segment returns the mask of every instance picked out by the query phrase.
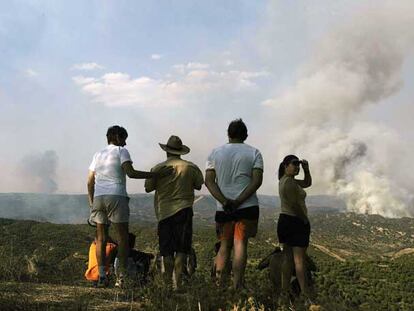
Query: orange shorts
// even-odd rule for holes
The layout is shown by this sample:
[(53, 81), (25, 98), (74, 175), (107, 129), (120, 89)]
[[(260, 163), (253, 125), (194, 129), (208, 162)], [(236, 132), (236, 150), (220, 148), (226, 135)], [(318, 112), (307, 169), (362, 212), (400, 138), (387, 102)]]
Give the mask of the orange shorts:
[(235, 221), (231, 221), (223, 223), (216, 223), (216, 231), (217, 237), (220, 241), (225, 240), (244, 240), (256, 236), (258, 227), (258, 219), (242, 219)]

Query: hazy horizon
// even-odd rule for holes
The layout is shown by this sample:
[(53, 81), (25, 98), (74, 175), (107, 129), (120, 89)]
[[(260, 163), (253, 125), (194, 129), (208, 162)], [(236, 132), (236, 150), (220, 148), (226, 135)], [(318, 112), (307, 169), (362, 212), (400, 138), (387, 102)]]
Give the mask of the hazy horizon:
[[(228, 123), (235, 118), (243, 118), (250, 132), (246, 143), (260, 149), (264, 158), (264, 182), (258, 194), (278, 195), (276, 172), (282, 157), (292, 153), (309, 160), (314, 183), (307, 194), (333, 195), (346, 200), (349, 211), (363, 212), (367, 207), (384, 216), (414, 216), (414, 175), (406, 173), (414, 168), (411, 159), (414, 152), (414, 127), (412, 122), (414, 90), (410, 87), (414, 82), (414, 2), (406, 0), (357, 1), (335, 2), (326, 0), (285, 2), (281, 1), (213, 1), (196, 3), (186, 0), (172, 2), (88, 1), (57, 2), (28, 0), (0, 3), (0, 42), (2, 46), (0, 65), (0, 143), (1, 193), (27, 192), (40, 193), (85, 194), (88, 167), (94, 153), (106, 146), (105, 132), (110, 125), (118, 124), (128, 129), (127, 147), (137, 170), (148, 170), (166, 156), (157, 143), (165, 143), (170, 135), (178, 135), (192, 151), (182, 158), (196, 163), (203, 171), (207, 157), (212, 149), (227, 142), (226, 131)], [(144, 193), (143, 181), (127, 180), (128, 193)]]

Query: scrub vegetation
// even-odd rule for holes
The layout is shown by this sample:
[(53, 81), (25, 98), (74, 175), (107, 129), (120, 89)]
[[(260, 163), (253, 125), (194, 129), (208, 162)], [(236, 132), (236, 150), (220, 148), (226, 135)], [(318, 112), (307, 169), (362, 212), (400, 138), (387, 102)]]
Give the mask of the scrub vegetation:
[[(258, 236), (250, 242), (246, 277), (247, 289), (237, 293), (228, 288), (224, 290), (216, 287), (211, 280), (210, 271), (214, 254), (215, 233), (213, 223), (202, 217), (195, 217), (193, 245), (197, 253), (198, 265), (196, 272), (181, 291), (174, 292), (163, 286), (158, 273), (154, 271), (150, 281), (146, 286), (123, 290), (114, 288), (94, 289), (83, 277), (87, 262), (88, 248), (94, 236), (94, 229), (85, 225), (67, 225), (21, 220), (0, 219), (0, 310), (7, 310), (210, 310), (276, 310), (276, 303), (268, 276), (268, 270), (258, 271), (257, 263), (277, 246), (275, 227), (275, 209), (262, 212)], [(311, 219), (313, 234), (309, 253), (319, 269), (315, 274), (318, 301), (322, 310), (414, 310), (414, 218), (388, 219), (374, 215), (360, 215), (349, 213), (330, 213), (320, 212), (312, 214)], [(148, 221), (138, 222), (131, 224), (131, 231), (137, 235), (136, 249), (157, 253), (156, 224)]]

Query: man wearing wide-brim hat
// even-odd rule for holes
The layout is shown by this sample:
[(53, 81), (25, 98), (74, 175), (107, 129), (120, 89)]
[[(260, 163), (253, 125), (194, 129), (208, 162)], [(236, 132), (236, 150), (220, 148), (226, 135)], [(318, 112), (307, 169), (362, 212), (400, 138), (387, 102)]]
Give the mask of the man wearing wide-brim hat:
[(151, 171), (156, 172), (163, 167), (174, 167), (175, 173), (155, 181), (151, 179), (145, 180), (145, 189), (147, 193), (155, 190), (154, 206), (157, 219), (159, 223), (158, 228), (159, 243), (160, 253), (163, 257), (165, 272), (165, 280), (170, 283), (172, 281), (173, 270), (175, 273), (175, 288), (181, 285), (183, 267), (187, 256), (191, 253), (192, 241), (192, 222), (193, 212), (192, 208), (194, 200), (194, 190), (200, 190), (204, 182), (202, 172), (194, 163), (181, 159), (181, 155), (189, 154), (190, 148), (183, 144), (181, 140), (178, 136), (172, 135), (166, 144), (159, 143), (162, 150), (166, 152), (167, 160), (154, 166)]

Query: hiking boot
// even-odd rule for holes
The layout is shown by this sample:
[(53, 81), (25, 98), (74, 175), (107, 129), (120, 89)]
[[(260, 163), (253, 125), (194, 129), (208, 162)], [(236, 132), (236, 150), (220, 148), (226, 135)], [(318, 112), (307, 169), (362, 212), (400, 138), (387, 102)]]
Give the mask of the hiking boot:
[(107, 276), (103, 276), (105, 277), (99, 277), (98, 282), (97, 280), (96, 285), (95, 287), (98, 288), (104, 288), (108, 287), (109, 283), (109, 280)]

